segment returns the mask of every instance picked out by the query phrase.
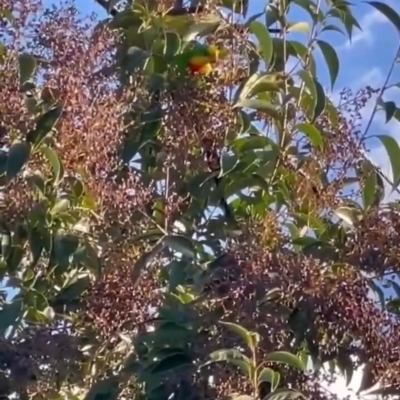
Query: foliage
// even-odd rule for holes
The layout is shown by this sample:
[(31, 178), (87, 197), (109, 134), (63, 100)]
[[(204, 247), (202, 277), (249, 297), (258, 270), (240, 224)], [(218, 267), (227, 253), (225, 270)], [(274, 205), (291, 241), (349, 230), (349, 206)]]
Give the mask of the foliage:
[[(354, 94), (343, 88), (336, 103), (317, 75), (315, 55), (318, 50), (326, 63), (332, 90), (340, 73), (340, 59), (326, 33), (339, 33), (348, 39), (359, 26), (348, 1), (272, 0), (263, 13), (249, 16), (249, 1), (211, 1), (183, 10), (168, 1), (136, 1), (121, 12), (114, 12), (115, 0), (105, 5), (112, 16), (101, 22), (94, 18), (83, 19), (72, 3), (47, 8), (38, 0), (0, 0), (0, 142), (0, 178), (2, 187), (0, 276), (8, 291), (0, 292), (0, 397), (10, 399), (15, 392), (20, 399), (149, 399), (334, 399), (320, 382), (333, 380), (336, 367), (349, 383), (355, 368), (365, 364), (361, 395), (379, 381), (384, 385), (374, 393), (399, 395), (399, 242), (400, 223), (398, 202), (384, 202), (387, 189), (397, 190), (400, 180), (400, 148), (392, 136), (378, 135), (392, 166), (392, 181), (366, 157), (366, 145), (374, 115), (383, 110), (387, 121), (400, 118), (396, 103), (384, 100), (389, 83), (379, 90), (367, 87)], [(226, 46), (230, 54), (209, 77), (194, 76), (179, 68), (177, 61), (194, 41)], [(399, 30), (400, 16), (385, 3), (370, 1)], [(373, 96), (376, 104), (366, 129), (360, 132), (361, 110)], [(308, 22), (291, 20), (295, 9), (307, 12)], [(386, 298), (383, 289), (392, 288), (393, 296)]]

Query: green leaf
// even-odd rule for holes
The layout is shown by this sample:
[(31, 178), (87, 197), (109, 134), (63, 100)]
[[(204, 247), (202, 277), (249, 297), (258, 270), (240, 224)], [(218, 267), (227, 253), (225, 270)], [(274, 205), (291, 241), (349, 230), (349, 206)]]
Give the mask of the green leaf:
[(308, 34), (310, 31), (310, 27), (309, 23), (305, 22), (299, 22), (291, 24), (290, 24), (287, 29), (287, 32), (299, 32)]
[(390, 121), (395, 115), (397, 110), (396, 103), (392, 101), (388, 101), (386, 102), (382, 102), (381, 105), (384, 109), (386, 114), (386, 123)]
[(151, 250), (147, 252), (142, 254), (136, 262), (132, 269), (131, 276), (132, 281), (134, 285), (138, 285), (137, 284), (141, 276), (143, 271), (145, 271), (154, 259), (160, 252), (162, 250), (163, 246), (159, 245), (155, 245)]
[(274, 392), (266, 396), (263, 400), (299, 400), (300, 398), (304, 399), (308, 399), (303, 394), (298, 391), (290, 389), (279, 389)]
[(238, 102), (233, 106), (236, 108), (250, 108), (255, 110), (264, 112), (268, 115), (276, 119), (280, 117), (279, 109), (278, 107), (265, 100), (253, 99), (245, 99), (247, 100), (242, 100)]
[(79, 239), (77, 236), (69, 234), (65, 235), (66, 234), (57, 235), (54, 239), (54, 252), (57, 264), (64, 266), (68, 266), (70, 263), (70, 257), (75, 253), (78, 248), (79, 244)]
[(328, 42), (321, 40), (317, 40), (317, 42), (319, 46), (327, 64), (329, 70), (331, 82), (331, 88), (333, 88), (339, 73), (339, 59), (335, 50)]
[(186, 33), (182, 39), (186, 42), (190, 42), (196, 39), (197, 36), (203, 37), (210, 34), (214, 33), (219, 26), (221, 21), (218, 15), (210, 13), (211, 14), (206, 14), (201, 16), (191, 25)]
[(26, 138), (27, 142), (32, 143), (35, 147), (39, 146), (52, 130), (61, 116), (63, 111), (63, 106), (58, 106), (53, 108), (39, 118), (36, 124), (36, 128), (28, 133)]
[(363, 203), (364, 209), (368, 209), (380, 203), (384, 196), (384, 183), (380, 175), (377, 171), (375, 167), (368, 161), (364, 161), (361, 165), (361, 169), (363, 185)]
[(239, 335), (249, 347), (250, 349), (254, 350), (259, 340), (259, 339), (258, 335), (251, 332), (246, 329), (240, 325), (228, 322), (224, 322), (220, 321), (220, 325), (221, 324), (226, 327), (233, 332)]
[(390, 160), (392, 170), (393, 180), (393, 190), (399, 185), (400, 181), (400, 148), (397, 140), (390, 136), (386, 135), (377, 135), (376, 137), (381, 141), (385, 148)]
[(180, 36), (173, 32), (166, 32), (165, 35), (163, 54), (168, 57), (172, 57), (179, 53), (181, 46), (181, 41)]
[(221, 160), (221, 169), (219, 175), (220, 179), (221, 178), (232, 172), (235, 168), (238, 165), (239, 161), (238, 157), (234, 154), (229, 154), (228, 152), (224, 152), (222, 155)]
[(4, 335), (9, 327), (13, 326), (19, 317), (22, 309), (22, 304), (20, 300), (15, 300), (10, 303), (6, 303), (2, 305), (2, 309), (0, 311), (0, 335)]
[(399, 32), (400, 34), (400, 17), (398, 13), (392, 8), (388, 5), (384, 3), (375, 1), (368, 1), (370, 2), (365, 2), (367, 3), (375, 8), (383, 14), (395, 27)]
[(52, 168), (54, 183), (55, 184), (57, 185), (63, 177), (64, 171), (64, 169), (60, 158), (50, 147), (46, 146), (42, 146), (40, 150), (42, 154), (46, 157), (50, 164)]
[(295, 355), (288, 352), (282, 351), (275, 351), (277, 352), (272, 352), (267, 354), (266, 356), (266, 360), (281, 363), (293, 367), (302, 371), (304, 371), (305, 367), (302, 362), (300, 358)]
[(334, 212), (337, 216), (351, 226), (354, 226), (355, 221), (356, 223), (356, 218), (355, 209), (348, 207), (342, 206), (344, 207), (338, 207)]
[(194, 245), (192, 240), (184, 236), (178, 235), (169, 235), (164, 237), (163, 241), (165, 245), (169, 247), (173, 250), (177, 252), (181, 253), (186, 256), (193, 258), (195, 257), (195, 250)]
[(258, 21), (253, 21), (249, 27), (250, 32), (256, 36), (261, 48), (263, 57), (268, 67), (270, 65), (273, 54), (273, 43), (271, 38), (267, 27), (262, 23)]
[(259, 374), (258, 379), (258, 385), (262, 382), (269, 382), (271, 385), (271, 391), (275, 391), (279, 385), (280, 379), (280, 374), (270, 368), (263, 368)]
[(154, 374), (164, 373), (168, 371), (184, 368), (189, 368), (193, 366), (193, 362), (190, 356), (182, 352), (183, 353), (177, 353), (165, 358), (160, 361), (152, 368), (151, 367), (151, 372)]
[(31, 144), (24, 142), (15, 142), (11, 147), (8, 154), (7, 164), (6, 171), (6, 179), (8, 183), (19, 174), (24, 166), (28, 161), (30, 156), (31, 150)]
[(306, 86), (309, 90), (312, 103), (313, 112), (312, 115), (312, 121), (315, 121), (322, 113), (325, 109), (326, 103), (326, 99), (325, 92), (323, 88), (319, 82), (307, 71), (303, 70), (298, 73), (298, 74), (303, 80)]
[(94, 383), (84, 398), (84, 400), (117, 400), (120, 391), (119, 386), (120, 381), (119, 381), (118, 377), (112, 377), (101, 380)]
[(133, 74), (137, 69), (142, 70), (145, 68), (146, 64), (150, 57), (150, 54), (146, 51), (136, 46), (131, 46), (127, 51), (126, 57), (124, 61), (124, 65), (128, 73)]
[(305, 134), (310, 140), (313, 146), (322, 149), (322, 148), (324, 144), (324, 140), (322, 135), (320, 131), (314, 125), (307, 123), (301, 123), (297, 125), (293, 128)]
[(214, 362), (230, 362), (230, 360), (241, 360), (251, 364), (251, 360), (246, 356), (239, 351), (235, 349), (221, 349), (213, 352), (209, 355), (209, 358)]
[(55, 302), (58, 304), (63, 304), (71, 302), (77, 299), (89, 288), (90, 284), (90, 280), (88, 276), (84, 276), (71, 284), (62, 289), (55, 298)]
[(36, 69), (37, 65), (36, 59), (32, 56), (28, 54), (24, 53), (18, 56), (19, 67), (20, 84), (21, 86), (25, 83), (30, 80)]
[(252, 97), (264, 92), (273, 91), (278, 91), (284, 88), (285, 76), (280, 73), (264, 73), (256, 72), (250, 76), (240, 88), (236, 91), (235, 96), (234, 102)]
[(52, 209), (51, 208), (51, 213), (52, 215), (56, 215), (64, 212), (68, 210), (70, 206), (70, 201), (66, 198), (61, 198), (57, 199)]

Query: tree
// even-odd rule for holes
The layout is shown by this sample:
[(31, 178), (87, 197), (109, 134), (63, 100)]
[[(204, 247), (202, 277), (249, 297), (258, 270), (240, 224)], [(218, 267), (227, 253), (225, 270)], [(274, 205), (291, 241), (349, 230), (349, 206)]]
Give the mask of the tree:
[[(382, 109), (388, 120), (400, 116), (395, 103), (383, 99), (389, 84), (379, 90), (368, 87), (355, 94), (344, 88), (338, 105), (330, 98), (316, 72), (315, 51), (320, 51), (328, 67), (332, 88), (340, 71), (340, 59), (326, 37), (328, 32), (350, 36), (359, 25), (348, 1), (272, 1), (261, 15), (250, 15), (247, 1), (211, 1), (186, 8), (170, 2), (137, 1), (119, 12), (114, 1), (98, 3), (112, 13), (106, 21), (82, 17), (71, 2), (47, 8), (38, 0), (1, 0), (0, 63), (0, 125), (1, 141), (0, 166), (2, 190), (0, 276), (9, 291), (3, 291), (0, 306), (0, 394), (2, 398), (65, 399), (259, 399), (335, 399), (320, 383), (333, 379), (335, 367), (350, 381), (354, 368), (365, 365), (360, 394), (381, 381), (377, 394), (399, 395), (399, 339), (399, 215), (397, 202), (383, 202), (388, 185), (396, 189), (400, 181), (399, 146), (393, 138), (379, 135), (392, 165), (393, 179), (389, 179), (366, 156), (367, 131), (359, 132), (360, 111), (374, 95), (376, 103), (372, 118)], [(177, 69), (177, 59), (194, 41), (225, 46), (231, 54), (206, 78)], [(385, 3), (369, 2), (400, 29), (400, 16)], [(309, 14), (309, 22), (293, 21), (291, 11), (301, 7)], [(388, 299), (383, 290), (386, 286), (396, 292)], [(371, 296), (371, 290), (379, 295), (380, 305)]]

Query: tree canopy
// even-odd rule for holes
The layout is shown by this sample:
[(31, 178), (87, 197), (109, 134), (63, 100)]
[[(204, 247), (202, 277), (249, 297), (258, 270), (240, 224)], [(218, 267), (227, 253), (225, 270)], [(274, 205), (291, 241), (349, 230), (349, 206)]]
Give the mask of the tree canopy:
[[(385, 113), (386, 121), (400, 118), (396, 102), (384, 100), (387, 90), (396, 86), (390, 79), (397, 60), (396, 55), (384, 88), (365, 87), (356, 93), (336, 85), (342, 61), (330, 40), (334, 34), (350, 39), (360, 24), (354, 14), (354, 6), (347, 0), (271, 0), (260, 14), (251, 15), (254, 0), (161, 1), (97, 2), (110, 15), (105, 19), (83, 16), (72, 1), (50, 6), (41, 0), (0, 0), (0, 236), (0, 279), (4, 285), (0, 292), (0, 398), (75, 400), (200, 400), (204, 399), (269, 400), (308, 399), (332, 400), (338, 398), (321, 383), (332, 382), (339, 373), (350, 383), (354, 370), (364, 365), (360, 397), (378, 383), (374, 395), (400, 396), (400, 377), (400, 213), (398, 201), (388, 201), (386, 196), (400, 185), (400, 146), (391, 135), (377, 136), (387, 152), (393, 176), (387, 176), (367, 157), (371, 122), (379, 112)], [(225, 49), (227, 56), (213, 59), (213, 72), (206, 76), (186, 70), (187, 52), (199, 45)], [(367, 1), (400, 32), (400, 15), (385, 2)], [(371, 120), (361, 129), (362, 111), (368, 102), (374, 105)], [(329, 82), (321, 82), (321, 67), (329, 72)], [(317, 54), (326, 65), (316, 64)]]

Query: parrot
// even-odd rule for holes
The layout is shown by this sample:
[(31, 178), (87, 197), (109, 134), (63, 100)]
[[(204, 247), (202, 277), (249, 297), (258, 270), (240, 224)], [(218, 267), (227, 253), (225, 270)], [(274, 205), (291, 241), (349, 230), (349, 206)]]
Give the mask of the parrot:
[(191, 74), (196, 74), (206, 76), (210, 74), (214, 70), (213, 66), (221, 59), (227, 58), (228, 53), (227, 49), (222, 47), (218, 47), (213, 45), (208, 45), (196, 44), (195, 46), (188, 50), (178, 55), (177, 58), (178, 66), (183, 69), (189, 70)]

